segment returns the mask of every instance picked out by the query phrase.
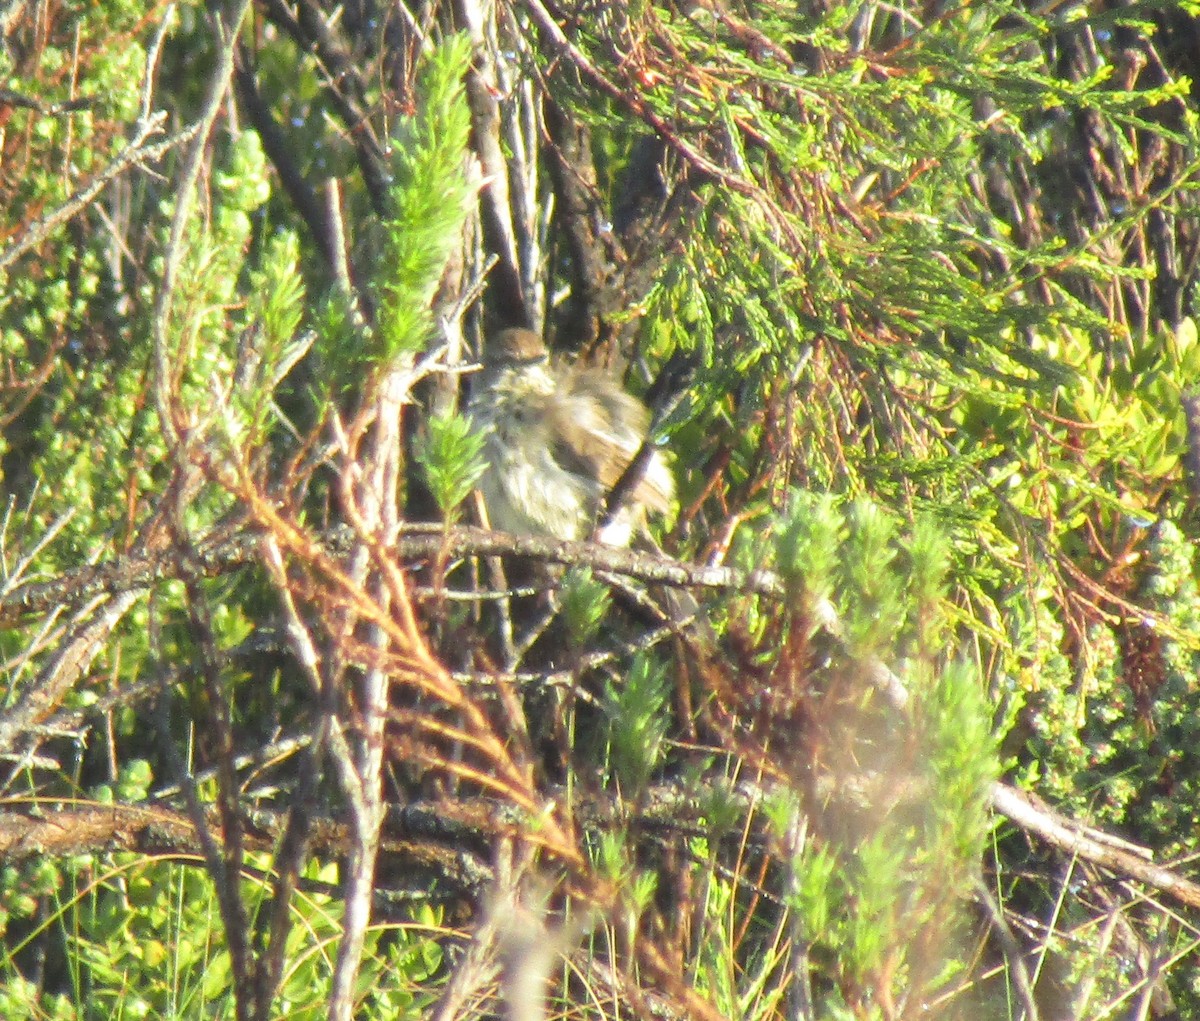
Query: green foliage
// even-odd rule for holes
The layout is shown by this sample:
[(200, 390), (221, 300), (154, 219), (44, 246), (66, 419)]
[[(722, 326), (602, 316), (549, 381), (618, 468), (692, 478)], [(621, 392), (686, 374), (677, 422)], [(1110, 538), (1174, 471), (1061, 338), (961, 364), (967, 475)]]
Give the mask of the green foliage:
[(630, 859), (631, 848), (621, 834), (616, 832), (602, 834), (596, 849), (597, 864), (601, 875), (621, 892), (621, 907), (627, 914), (630, 920), (635, 922), (651, 905), (657, 884), (657, 879), (653, 872), (637, 869)]
[(146, 800), (153, 780), (151, 764), (144, 760), (134, 759), (123, 763), (117, 781), (115, 796), (123, 803), (134, 803)]
[(1193, 637), (1200, 628), (1200, 596), (1196, 581), (1198, 567), (1195, 548), (1172, 522), (1159, 522), (1147, 550), (1148, 566), (1142, 596), (1150, 616), (1096, 625), (1088, 640), (1097, 658), (1083, 678), (1058, 685), (1043, 683), (1029, 696), (1035, 729), (1032, 744), (1041, 770), (1038, 779), (1057, 799), (1103, 824), (1143, 833), (1167, 859), (1186, 853), (1193, 804), (1200, 795), (1197, 777), (1196, 739), (1200, 734), (1194, 708), (1195, 680), (1200, 664), (1200, 647)]
[[(21, 945), (9, 946), (0, 961), (7, 1017), (88, 1021), (111, 1017), (215, 1020), (234, 1017), (230, 963), (213, 888), (203, 870), (191, 865), (144, 863), (134, 856), (123, 856), (112, 870), (97, 874), (94, 861), (75, 861), (64, 875), (49, 862), (7, 871), (0, 883), (0, 900), (10, 917), (45, 916), (40, 926), (56, 932), (70, 952), (72, 994), (41, 999), (14, 966)], [(441, 948), (431, 936), (441, 924), (437, 912), (427, 908), (417, 911), (410, 926), (373, 929), (368, 938), (370, 952), (361, 978), (361, 999), (375, 1017), (400, 1020), (427, 1006), (431, 998), (423, 990), (442, 966)], [(298, 895), (293, 908), (297, 921), (288, 934), (287, 971), (276, 1007), (284, 1017), (314, 1020), (325, 1017), (331, 961), (326, 948), (340, 936), (340, 909), (333, 895), (337, 868), (313, 864), (304, 876), (311, 885), (327, 885), (331, 893)], [(243, 883), (250, 904), (258, 909), (269, 903), (271, 888), (258, 880)]]
[(609, 763), (612, 774), (626, 797), (635, 799), (644, 791), (655, 771), (663, 762), (664, 742), (670, 722), (669, 701), (669, 683), (664, 665), (648, 654), (636, 655), (627, 673), (621, 678), (608, 680), (605, 691), (605, 706), (609, 719)]
[[(716, 873), (709, 873), (706, 878), (702, 908), (708, 937), (698, 950), (696, 966), (696, 984), (713, 1002), (725, 1017), (736, 1017), (748, 1020), (777, 1018), (786, 994), (786, 983), (778, 981), (781, 973), (785, 973), (789, 963), (786, 944), (763, 945), (750, 959), (743, 960), (736, 950), (738, 909), (736, 884)], [(710, 858), (707, 848), (698, 842), (692, 849), (699, 861)]]
[(859, 658), (887, 654), (892, 648), (898, 625), (904, 618), (904, 590), (908, 579), (896, 570), (895, 522), (876, 504), (858, 500), (851, 508), (848, 516), (849, 540), (845, 545), (842, 566), (844, 578), (842, 608), (846, 615), (845, 631), (850, 652)]
[[(778, 84), (773, 105), (754, 100), (737, 104), (776, 159), (800, 172), (805, 219), (759, 235), (754, 201), (715, 188), (680, 256), (661, 269), (644, 331), (656, 341), (716, 353), (686, 413), (706, 421), (676, 426), (676, 442), (703, 451), (717, 430), (730, 457), (722, 498), (752, 520), (764, 520), (790, 482), (874, 500), (875, 511), (837, 511), (834, 523), (812, 525), (838, 501), (791, 497), (772, 538), (780, 575), (809, 614), (831, 595), (852, 657), (919, 666), (905, 678), (926, 694), (914, 711), (943, 717), (920, 722), (946, 736), (929, 763), (937, 822), (919, 841), (948, 862), (979, 846), (984, 802), (965, 797), (995, 776), (996, 764), (966, 754), (988, 732), (982, 680), (957, 678), (961, 664), (920, 665), (954, 642), (989, 666), (988, 687), (1035, 736), (1020, 754), (1025, 776), (1077, 812), (1164, 841), (1178, 855), (1187, 807), (1187, 738), (1176, 710), (1194, 689), (1194, 667), (1175, 651), (1198, 647), (1193, 596), (1153, 599), (1163, 544), (1185, 511), (1178, 479), (1186, 442), (1179, 395), (1195, 376), (1191, 320), (1165, 326), (1122, 321), (1120, 299), (1150, 301), (1148, 261), (1115, 255), (1157, 202), (1173, 203), (1179, 176), (1142, 205), (1111, 205), (1103, 217), (1103, 242), (1063, 243), (1071, 187), (1052, 168), (1071, 165), (1071, 116), (1104, 121), (1102, 136), (1136, 163), (1133, 128), (1185, 146), (1176, 169), (1186, 176), (1196, 153), (1194, 113), (1187, 109), (1177, 131), (1152, 121), (1173, 103), (1183, 79), (1116, 89), (1113, 67), (1074, 81), (1047, 74), (1041, 46), (1064, 26), (992, 4), (959, 10), (889, 53), (885, 75), (860, 62), (831, 60), (821, 74)], [(989, 188), (1030, 175), (1053, 211), (1041, 236)], [(844, 51), (845, 8), (808, 22), (801, 36)], [(755, 599), (741, 622), (754, 643), (772, 641), (770, 616)], [(762, 545), (752, 536), (735, 543), (731, 560), (746, 569), (762, 566)], [(778, 236), (786, 229), (808, 261), (788, 269)], [(916, 524), (906, 540), (876, 514), (881, 505)], [(721, 45), (690, 38), (695, 22), (672, 25), (695, 53)], [(854, 904), (838, 898), (819, 915), (846, 918)], [(854, 230), (821, 218), (830, 208), (855, 218)], [(830, 553), (847, 536), (854, 548), (838, 563)], [(802, 152), (801, 135), (811, 126), (819, 143)], [(753, 167), (757, 152), (742, 147), (736, 157)], [(1178, 575), (1195, 574), (1190, 557)]]
[[(518, 17), (482, 25), (488, 53), (415, 18), (412, 38), (318, 0), (300, 21), (267, 4), (238, 61), (269, 111), (260, 121), (241, 92), (226, 102), (209, 139), (169, 321), (154, 324), (182, 144), (122, 170), (100, 195), (16, 259), (0, 286), (0, 452), (7, 505), (0, 541), (6, 587), (114, 558), (153, 556), (164, 575), (109, 635), (98, 626), (96, 590), (78, 591), (52, 611), (9, 617), (0, 635), (7, 706), (51, 690), (64, 663), (80, 669), (38, 725), (87, 731), (87, 742), (28, 735), (5, 753), (39, 755), (16, 775), (48, 801), (85, 792), (120, 809), (146, 800), (169, 757), (209, 767), (221, 752), (204, 718), (225, 712), (238, 750), (322, 720), (358, 740), (355, 693), (340, 688), (318, 712), (293, 649), (280, 650), (280, 600), (261, 561), (190, 586), (215, 633), (207, 650), (171, 571), (202, 569), (187, 539), (214, 529), (236, 538), (252, 512), (221, 486), (244, 465), (266, 506), (315, 538), (338, 517), (336, 467), (310, 401), (348, 403), (428, 346), (438, 315), (463, 298), (466, 333), (514, 313), (489, 290), (475, 304), (457, 287), (484, 266), (498, 226), (465, 229), (477, 192), (509, 198), (527, 314), (561, 331), (577, 302), (607, 336), (635, 324), (645, 363), (693, 351), (700, 368), (666, 424), (686, 513), (673, 540), (739, 570), (774, 569), (786, 597), (720, 591), (712, 646), (647, 647), (603, 585), (581, 570), (562, 579), (560, 619), (507, 674), (576, 666), (575, 745), (469, 676), (451, 710), (397, 697), (387, 747), (398, 787), (453, 796), (482, 780), (489, 747), (513, 751), (529, 802), (549, 805), (592, 857), (563, 855), (564, 901), (611, 883), (613, 939), (590, 946), (612, 972), (666, 996), (686, 984), (731, 1018), (780, 1017), (802, 979), (812, 987), (815, 1016), (859, 1019), (950, 1010), (990, 963), (990, 944), (970, 959), (962, 904), (982, 871), (1012, 909), (1059, 923), (1041, 944), (1091, 997), (1071, 1009), (1090, 1019), (1128, 995), (1138, 954), (1107, 954), (1078, 870), (1060, 887), (1062, 858), (1023, 837), (993, 836), (986, 795), (999, 773), (995, 731), (1012, 719), (1011, 775), (1073, 814), (1119, 830), (1170, 860), (1192, 854), (1199, 781), (1200, 588), (1183, 399), (1200, 375), (1195, 234), (1200, 152), (1185, 5), (1103, 9), (983, 3), (925, 12), (870, 4), (728, 7), (618, 4), (602, 17), (560, 21), (570, 46)], [(211, 886), (200, 867), (97, 854), (6, 866), (0, 880), (2, 1018), (232, 1017), (231, 969)], [(53, 5), (5, 27), (0, 73), (7, 91), (0, 141), (0, 253), (100, 173), (133, 135), (145, 87), (175, 127), (193, 122), (221, 45), (204, 4), (180, 3), (152, 70), (145, 67), (156, 25), (143, 2)], [(358, 1010), (375, 1018), (416, 1017), (454, 966), (435, 940), (439, 914), (413, 896), (408, 926), (370, 932)], [(310, 864), (287, 938), (280, 1016), (325, 1017), (332, 947), (342, 936), (336, 869)], [(478, 477), (480, 448), (459, 416), (417, 428), (416, 459), (448, 523)], [(294, 544), (283, 553), (301, 628), (353, 613), (347, 592), (314, 591), (333, 573)], [(464, 76), (496, 110), (512, 180), (479, 181)], [(1195, 919), (1138, 895), (1133, 943), (1188, 956)], [(464, 598), (443, 619), (459, 674), (498, 667), (475, 604)], [(346, 295), (313, 236), (325, 187), (342, 201), (345, 253), (366, 295)], [(609, 231), (649, 136), (668, 153), (648, 174), (662, 212)], [(316, 646), (322, 664), (394, 664), (351, 628)], [(413, 773), (405, 714), (419, 714), (454, 780)], [(177, 713), (160, 734), (138, 690), (162, 681)], [(561, 1013), (609, 1016), (626, 1007), (573, 999), (589, 977), (571, 975)], [(291, 792), (293, 763), (273, 759), (253, 773), (280, 800)], [(612, 796), (612, 820), (569, 816), (579, 790)], [(536, 108), (579, 130), (575, 151), (517, 102), (538, 89)], [(505, 725), (476, 743), (463, 739), (464, 706)], [(1171, 977), (1180, 1015), (1195, 1014), (1200, 992), (1178, 966)], [(184, 443), (170, 451), (155, 402), (163, 382)], [(269, 887), (247, 877), (245, 893), (259, 928)], [(596, 265), (574, 279), (570, 267), (591, 231)], [(285, 129), (287, 156), (260, 139), (253, 124)], [(884, 698), (884, 674), (908, 691), (902, 708)], [(309, 349), (308, 318), (322, 356), (289, 377)], [(688, 808), (656, 817), (664, 787)], [(321, 811), (343, 808), (320, 787)]]
[(379, 295), (377, 356), (389, 362), (399, 354), (420, 351), (429, 339), (430, 303), (450, 253), (459, 244), (462, 225), (475, 190), (467, 172), (466, 156), (471, 120), (461, 81), (470, 56), (470, 43), (464, 35), (446, 39), (427, 56), (420, 77), (418, 114), (400, 122), (392, 150), (391, 216), (384, 222), (385, 238), (377, 285)]
[(843, 537), (841, 533), (843, 526), (835, 498), (830, 494), (814, 494), (804, 490), (791, 493), (785, 512), (776, 528), (774, 537), (776, 562), (789, 588), (802, 591), (810, 608), (831, 597), (837, 579), (835, 574), (839, 544)]
[(564, 577), (559, 593), (559, 606), (572, 648), (582, 650), (595, 638), (609, 612), (611, 605), (611, 595), (607, 587), (597, 579), (589, 568), (571, 568)]
[(425, 432), (415, 450), (415, 457), (424, 469), (426, 481), (445, 520), (450, 523), (456, 516), (459, 506), (471, 492), (486, 467), (482, 455), (485, 439), (463, 415), (432, 416), (426, 423)]
[[(42, 483), (54, 483), (35, 506), (41, 520), (51, 516), (45, 505), (51, 495), (59, 507), (70, 507), (74, 515), (64, 535), (46, 553), (46, 564), (71, 564), (101, 555), (128, 536), (113, 533), (114, 524), (130, 518), (129, 500), (150, 500), (159, 489), (168, 451), (147, 393), (152, 340), (146, 328), (125, 323), (126, 341), (107, 356), (90, 359), (60, 376), (33, 431), (35, 453), (22, 467)], [(188, 235), (168, 337), (177, 354), (180, 372), (170, 385), (177, 387), (181, 403), (195, 415), (195, 427), (210, 423), (215, 409), (214, 385), (235, 375), (238, 338), (226, 319), (226, 308), (240, 301), (242, 273), (255, 266), (247, 253), (252, 231), (251, 213), (262, 204), (268, 189), (262, 150), (254, 133), (245, 132), (232, 140), (208, 225), (192, 229)], [(257, 283), (273, 282), (261, 299), (274, 308), (276, 329), (292, 321), (282, 307), (290, 303), (294, 315), (303, 294), (281, 281), (279, 264), (287, 249), (286, 239), (268, 247), (266, 269), (252, 269)], [(209, 490), (188, 505), (185, 516), (194, 528), (212, 521), (227, 505), (218, 493)], [(22, 364), (26, 372), (35, 373), (38, 345), (25, 349)], [(261, 392), (256, 395), (256, 417), (269, 405)], [(52, 322), (41, 318), (36, 329), (44, 334), (53, 329)], [(153, 290), (147, 281), (144, 297), (152, 302)], [(136, 448), (137, 457), (115, 456)]]
[[(989, 791), (999, 775), (999, 754), (987, 692), (978, 673), (948, 649), (946, 580), (954, 560), (946, 534), (928, 518), (909, 531), (882, 507), (860, 499), (845, 505), (796, 493), (776, 529), (776, 554), (794, 564), (820, 550), (814, 560), (841, 618), (842, 649), (799, 678), (805, 715), (821, 723), (803, 736), (818, 790), (824, 781), (855, 795), (807, 798), (800, 814), (814, 834), (791, 863), (792, 881), (788, 901), (803, 939), (839, 982), (879, 1006), (902, 991), (928, 997), (958, 968), (955, 935), (992, 831)], [(886, 661), (907, 693), (907, 706), (880, 705), (868, 681)], [(773, 812), (773, 826), (784, 836), (796, 827), (797, 812)], [(785, 684), (782, 661), (773, 684)], [(834, 1012), (838, 997), (823, 1001)]]
[(794, 886), (791, 895), (791, 905), (798, 918), (801, 935), (807, 944), (830, 940), (829, 929), (833, 919), (837, 918), (838, 903), (834, 892), (840, 865), (836, 856), (829, 848), (809, 845), (803, 854), (793, 860)]
[(312, 343), (312, 335), (298, 336), (304, 313), (305, 287), (299, 271), (300, 249), (298, 237), (291, 231), (275, 233), (267, 242), (259, 264), (250, 271), (245, 323), (239, 344), (232, 409), (223, 424), (231, 432), (231, 439), (254, 448), (263, 442), (276, 392), (288, 372), (307, 352)]

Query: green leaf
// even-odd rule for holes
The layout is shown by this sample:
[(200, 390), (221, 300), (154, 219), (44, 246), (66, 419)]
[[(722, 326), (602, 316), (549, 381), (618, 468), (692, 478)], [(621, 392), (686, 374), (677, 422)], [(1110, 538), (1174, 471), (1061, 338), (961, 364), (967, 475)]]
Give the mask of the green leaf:
[(470, 420), (463, 415), (453, 414), (445, 416), (436, 416), (427, 421), (424, 433), (416, 446), (415, 457), (424, 469), (426, 481), (445, 519), (451, 520), (462, 502), (470, 493), (485, 469), (483, 458), (484, 437), (472, 427)]

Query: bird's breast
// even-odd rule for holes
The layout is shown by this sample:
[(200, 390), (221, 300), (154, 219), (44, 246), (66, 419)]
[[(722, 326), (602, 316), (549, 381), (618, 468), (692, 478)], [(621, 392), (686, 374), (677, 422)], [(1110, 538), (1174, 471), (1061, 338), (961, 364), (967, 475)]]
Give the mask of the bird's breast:
[(480, 486), (492, 527), (517, 534), (550, 536), (554, 538), (575, 540), (585, 538), (590, 530), (597, 497), (585, 480), (564, 470), (554, 459), (552, 449), (529, 408), (522, 406), (493, 417), (485, 446), (486, 469)]

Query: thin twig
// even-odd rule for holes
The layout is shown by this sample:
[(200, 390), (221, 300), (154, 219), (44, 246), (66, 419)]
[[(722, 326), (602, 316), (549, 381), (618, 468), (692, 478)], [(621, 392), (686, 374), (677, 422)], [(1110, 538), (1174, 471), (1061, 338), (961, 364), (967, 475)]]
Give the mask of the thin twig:
[(179, 441), (174, 405), (173, 382), (183, 367), (177, 364), (178, 352), (171, 349), (170, 321), (175, 289), (185, 247), (185, 235), (194, 208), (196, 187), (208, 138), (219, 114), (233, 74), (236, 39), (252, 0), (237, 0), (227, 21), (217, 14), (216, 23), (225, 36), (219, 40), (217, 65), (211, 77), (201, 116), (188, 130), (191, 144), (182, 161), (175, 190), (176, 201), (168, 240), (163, 256), (163, 272), (153, 316), (154, 359), (155, 367), (154, 393), (162, 429), (169, 446), (175, 449)]
[(7, 269), (19, 256), (44, 242), (53, 231), (87, 208), (101, 191), (127, 169), (157, 160), (178, 145), (191, 139), (196, 134), (196, 126), (191, 126), (153, 145), (146, 145), (148, 139), (160, 133), (167, 118), (165, 112), (159, 112), (147, 120), (138, 122), (133, 139), (109, 164), (104, 170), (52, 212), (32, 222), (9, 247), (0, 252), (0, 271)]

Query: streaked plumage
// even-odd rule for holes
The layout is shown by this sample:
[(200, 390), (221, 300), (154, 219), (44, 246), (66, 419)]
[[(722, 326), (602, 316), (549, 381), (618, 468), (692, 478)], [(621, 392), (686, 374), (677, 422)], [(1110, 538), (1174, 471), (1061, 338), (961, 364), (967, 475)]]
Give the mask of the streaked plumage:
[[(508, 532), (575, 540), (590, 538), (605, 498), (639, 450), (650, 424), (646, 408), (604, 373), (594, 370), (551, 366), (542, 338), (530, 330), (508, 329), (491, 338), (484, 351), (484, 368), (475, 383), (469, 414), (486, 436), (485, 457), (487, 465), (480, 487), (492, 527)], [(655, 451), (627, 503), (597, 537), (612, 545), (627, 545), (646, 512), (667, 513), (674, 494), (674, 478), (661, 452)]]

